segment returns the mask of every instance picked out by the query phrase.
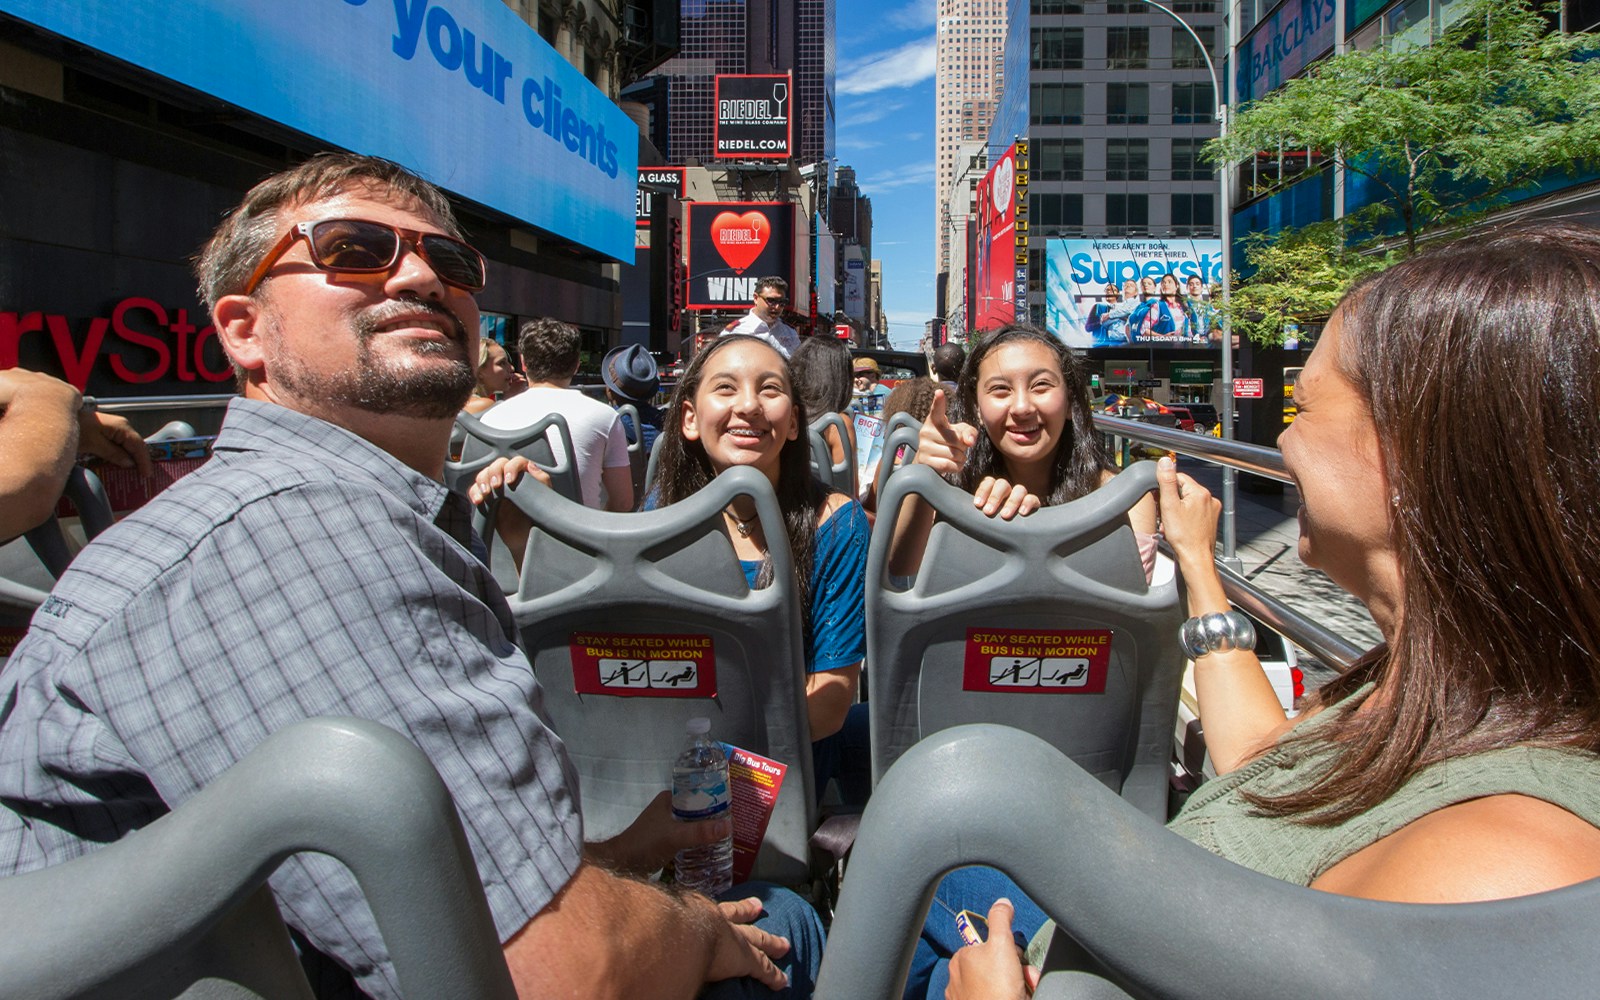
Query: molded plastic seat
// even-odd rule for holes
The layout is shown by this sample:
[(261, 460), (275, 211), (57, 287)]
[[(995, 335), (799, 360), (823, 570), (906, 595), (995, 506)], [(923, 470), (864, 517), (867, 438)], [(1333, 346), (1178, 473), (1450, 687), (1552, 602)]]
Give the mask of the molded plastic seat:
[[(851, 496), (855, 496), (854, 470), (855, 466), (855, 451), (854, 428), (844, 416), (836, 412), (829, 412), (812, 419), (807, 429), (813, 474), (833, 489)], [(834, 427), (844, 444), (844, 460), (835, 465), (825, 434), (828, 427)]]
[(951, 728), (906, 753), (880, 784), (866, 810), (834, 919), (816, 993), (819, 998), (899, 997), (934, 888), (945, 871), (980, 863), (1004, 869), (1061, 927), (1035, 998), (1125, 996), (1179, 1000), (1280, 1000), (1287, 997), (1383, 997), (1454, 1000), (1464, 997), (1570, 997), (1591, 995), (1598, 972), (1593, 942), (1600, 929), (1600, 880), (1523, 898), (1475, 904), (1429, 905), (1383, 903), (1329, 894), (1275, 880), (1212, 855), (1142, 815), (1039, 739), (1003, 726)]
[[(63, 492), (78, 510), (81, 526), (87, 539), (92, 539), (114, 523), (115, 518), (103, 484), (94, 473), (80, 466), (74, 466), (68, 476)], [(59, 579), (72, 560), (73, 553), (59, 520), (53, 517), (25, 533), (25, 538), (52, 577)]]
[[(1170, 561), (1164, 579), (1148, 585), (1126, 512), (1155, 485), (1155, 463), (1140, 463), (1083, 498), (1009, 521), (986, 517), (973, 506), (971, 494), (948, 484), (926, 466), (905, 465), (889, 479), (881, 498), (869, 552), (866, 606), (873, 771), (875, 781), (913, 744), (939, 730), (967, 722), (996, 722), (1016, 726), (1048, 740), (1153, 818), (1165, 819), (1173, 732), (1185, 659), (1177, 642), (1182, 616)], [(919, 572), (910, 590), (896, 590), (886, 573), (893, 529), (911, 495), (923, 497), (938, 513)]]
[(387, 946), (406, 997), (470, 996), (509, 1000), (515, 995), (469, 847), (446, 788), (422, 751), (390, 729), (360, 719), (324, 718), (296, 723), (269, 738), (180, 807), (149, 826), (72, 862), (0, 880), (0, 911), (6, 923), (0, 942), (0, 996), (44, 1000), (97, 997), (310, 997), (310, 991), (265, 882), (284, 860), (301, 851), (323, 852), (339, 860), (356, 876)]
[[(735, 467), (681, 503), (657, 510), (620, 514), (589, 510), (531, 482), (510, 497), (533, 523), (518, 590), (510, 600), (525, 650), (544, 689), (546, 713), (578, 770), (586, 837), (599, 840), (621, 831), (670, 780), (670, 765), (684, 744), (685, 721), (699, 715), (712, 719), (712, 737), (784, 763), (788, 768), (755, 870), (757, 877), (793, 885), (809, 877), (807, 839), (816, 822), (798, 594), (781, 515), (771, 484), (756, 470)], [(751, 496), (771, 551), (773, 583), (751, 591), (725, 531), (722, 511), (738, 496)]]
[[(524, 428), (509, 430), (489, 427), (472, 414), (461, 412), (456, 416), (454, 433), (463, 434), (460, 460), (447, 460), (444, 470), (444, 482), (451, 490), (465, 495), (478, 473), (498, 458), (508, 458), (521, 455), (550, 476), (552, 488), (577, 502), (582, 503), (582, 493), (570, 432), (564, 417), (558, 413), (550, 413)], [(492, 550), (492, 538), (499, 498), (493, 496), (474, 510), (474, 528), (487, 547)], [(560, 453), (551, 445), (547, 431), (552, 428), (556, 429)]]
[(902, 411), (890, 420), (890, 430), (886, 434), (881, 456), (874, 475), (874, 492), (877, 497), (883, 497), (888, 479), (898, 467), (894, 462), (894, 457), (901, 448), (906, 448), (901, 464), (908, 464), (917, 452), (921, 423)]

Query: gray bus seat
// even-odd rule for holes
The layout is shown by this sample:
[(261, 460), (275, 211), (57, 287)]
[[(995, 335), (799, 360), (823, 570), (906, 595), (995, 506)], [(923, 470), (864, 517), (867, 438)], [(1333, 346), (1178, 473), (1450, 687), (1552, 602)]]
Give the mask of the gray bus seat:
[(899, 420), (903, 416), (909, 418), (909, 414), (902, 413), (895, 416), (890, 423), (893, 429), (887, 433), (874, 478), (874, 492), (880, 503), (889, 478), (897, 468), (894, 462), (894, 456), (903, 446), (906, 450), (902, 464), (908, 464), (917, 453), (921, 423), (913, 419), (908, 422)]
[(910, 427), (914, 432), (920, 430), (922, 421), (915, 417), (911, 412), (902, 410), (892, 416), (884, 428), (885, 440), (896, 431), (903, 427)]
[[(855, 457), (854, 428), (844, 416), (836, 412), (829, 412), (812, 419), (807, 429), (810, 446), (812, 474), (832, 489), (852, 497), (856, 496), (854, 479)], [(829, 427), (835, 428), (844, 444), (844, 457), (841, 463), (835, 464), (825, 434)]]
[[(114, 523), (115, 517), (103, 485), (97, 475), (81, 466), (74, 466), (69, 473), (63, 492), (78, 510), (80, 524), (87, 540), (91, 540)], [(74, 551), (58, 518), (53, 517), (24, 533), (28, 543), (52, 577), (58, 579), (73, 559)]]
[(7, 919), (0, 940), (0, 996), (33, 1000), (142, 997), (308, 997), (312, 995), (266, 882), (287, 857), (306, 850), (331, 855), (352, 871), (376, 920), (406, 997), (515, 997), (497, 935), (466, 839), (446, 788), (420, 749), (382, 725), (358, 719), (324, 718), (296, 723), (271, 736), (184, 804), (147, 827), (72, 862), (0, 880), (0, 912)]
[(1440, 905), (1382, 903), (1329, 894), (1272, 879), (1210, 854), (1143, 815), (1037, 738), (1003, 726), (983, 725), (950, 729), (908, 751), (879, 785), (867, 807), (829, 936), (816, 996), (826, 999), (899, 996), (933, 891), (944, 872), (979, 863), (1004, 869), (1060, 927), (1035, 1000), (1087, 995), (1192, 1000), (1280, 1000), (1287, 997), (1391, 997), (1412, 1000), (1459, 1000), (1463, 997), (1572, 997), (1593, 995), (1597, 971), (1593, 940), (1600, 929), (1600, 879), (1528, 897), (1483, 903)]
[[(446, 460), (443, 480), (451, 490), (465, 495), (478, 473), (498, 458), (524, 456), (550, 476), (553, 489), (581, 503), (582, 493), (570, 432), (564, 416), (551, 412), (523, 429), (499, 429), (490, 427), (471, 414), (462, 411), (456, 417), (455, 428), (464, 434), (460, 458)], [(474, 528), (491, 551), (499, 497), (492, 497), (474, 510)], [(548, 430), (555, 428), (561, 452), (551, 445)]]
[(638, 510), (642, 505), (645, 494), (649, 455), (643, 445), (642, 422), (636, 406), (630, 403), (625, 403), (616, 407), (618, 414), (628, 418), (629, 424), (634, 430), (633, 440), (628, 443), (627, 450), (630, 461), (630, 473), (634, 499), (634, 509)]
[[(727, 470), (697, 494), (670, 507), (636, 513), (608, 513), (581, 507), (534, 483), (510, 497), (533, 523), (518, 591), (509, 599), (524, 647), (544, 690), (546, 713), (578, 771), (586, 837), (599, 840), (623, 830), (656, 794), (669, 786), (671, 763), (683, 747), (685, 721), (694, 716), (710, 717), (713, 737), (788, 766), (755, 868), (757, 877), (794, 886), (809, 878), (808, 836), (814, 828), (815, 801), (798, 594), (781, 514), (769, 480), (751, 468)], [(724, 530), (723, 509), (738, 496), (751, 496), (772, 552), (773, 584), (751, 591)]]
[[(985, 516), (973, 506), (971, 494), (948, 484), (926, 466), (905, 465), (890, 479), (881, 498), (869, 551), (866, 608), (873, 773), (877, 780), (909, 746), (935, 732), (961, 723), (994, 722), (1016, 726), (1046, 739), (1151, 816), (1165, 819), (1172, 743), (1185, 659), (1177, 640), (1182, 617), (1175, 578), (1147, 583), (1126, 512), (1156, 485), (1154, 463), (1138, 463), (1086, 497), (1007, 522)], [(921, 567), (908, 591), (893, 587), (886, 572), (893, 529), (912, 494), (925, 499), (937, 513)]]

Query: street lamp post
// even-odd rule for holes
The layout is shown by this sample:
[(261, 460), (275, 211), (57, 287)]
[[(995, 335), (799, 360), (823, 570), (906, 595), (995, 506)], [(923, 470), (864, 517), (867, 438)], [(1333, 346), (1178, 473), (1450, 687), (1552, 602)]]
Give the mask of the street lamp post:
[[(1233, 355), (1229, 307), (1231, 295), (1231, 168), (1224, 164), (1219, 167), (1220, 191), (1220, 218), (1218, 227), (1221, 245), (1222, 280), (1221, 285), (1222, 310), (1221, 345), (1222, 385), (1222, 438), (1230, 440), (1234, 437)], [(1189, 24), (1170, 8), (1153, 0), (1142, 0), (1149, 6), (1161, 11), (1178, 24), (1191, 38), (1201, 53), (1213, 84), (1213, 92), (1217, 105), (1215, 116), (1219, 126), (1219, 138), (1227, 137), (1229, 108), (1224, 87), (1208, 48)], [(1236, 572), (1241, 566), (1236, 554), (1237, 540), (1235, 517), (1237, 471), (1229, 466), (1223, 466), (1223, 563)]]

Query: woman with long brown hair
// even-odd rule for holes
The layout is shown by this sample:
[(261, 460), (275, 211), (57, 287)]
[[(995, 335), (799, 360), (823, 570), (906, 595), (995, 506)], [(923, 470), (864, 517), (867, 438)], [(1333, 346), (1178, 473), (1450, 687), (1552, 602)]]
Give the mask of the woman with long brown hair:
[[(1459, 241), (1413, 258), (1357, 285), (1334, 312), (1296, 386), (1297, 417), (1279, 444), (1300, 495), (1300, 556), (1364, 602), (1384, 640), (1314, 696), (1299, 718), (1286, 719), (1252, 651), (1253, 633), (1230, 611), (1213, 560), (1218, 501), (1165, 461), (1160, 475), (1162, 524), (1186, 584), (1190, 620), (1181, 638), (1193, 659), (1202, 726), (1219, 778), (1200, 787), (1170, 828), (1222, 856), (1275, 877), (1331, 892), (1397, 902), (1463, 902), (1525, 895), (1600, 876), (1600, 527), (1600, 231), (1550, 224)], [(1010, 904), (991, 909), (992, 945), (960, 951), (950, 966), (950, 998), (1023, 996), (1025, 971), (1016, 958)]]

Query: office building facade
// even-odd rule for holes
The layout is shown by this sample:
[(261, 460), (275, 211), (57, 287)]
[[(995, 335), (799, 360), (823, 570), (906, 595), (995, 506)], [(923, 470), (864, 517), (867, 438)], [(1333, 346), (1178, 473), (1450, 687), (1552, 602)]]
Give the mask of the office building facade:
[(938, 0), (936, 75), (936, 187), (935, 192), (936, 272), (947, 272), (950, 267), (950, 220), (947, 209), (949, 187), (956, 173), (960, 145), (986, 139), (1004, 86), (1003, 71), (1007, 10), (1006, 0)]

